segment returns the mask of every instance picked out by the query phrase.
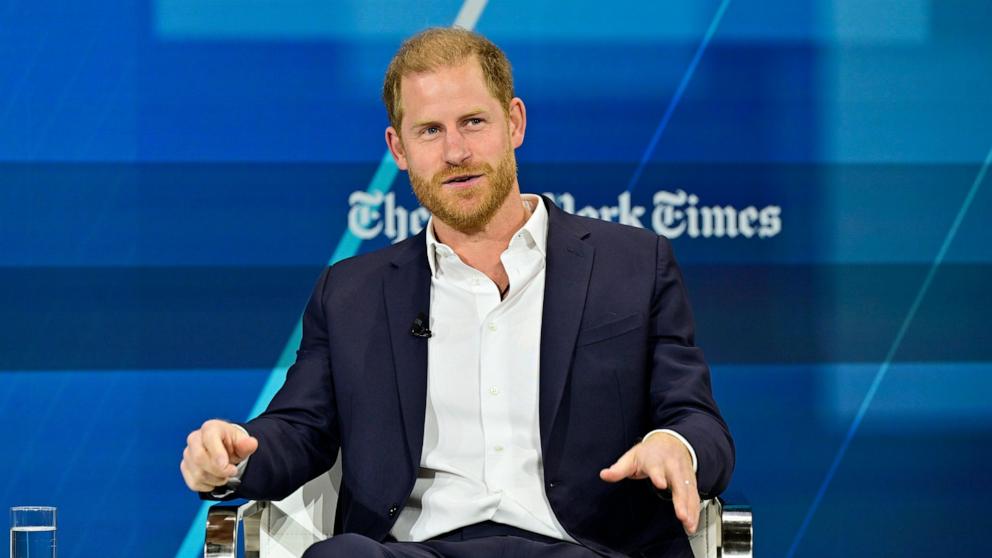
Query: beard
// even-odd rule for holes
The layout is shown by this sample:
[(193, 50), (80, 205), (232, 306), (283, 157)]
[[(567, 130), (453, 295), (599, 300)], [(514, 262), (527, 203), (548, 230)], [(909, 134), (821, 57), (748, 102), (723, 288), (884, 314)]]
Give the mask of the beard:
[[(421, 204), (436, 217), (459, 232), (469, 234), (481, 231), (492, 219), (512, 191), (517, 177), (517, 169), (513, 149), (508, 149), (494, 168), (488, 163), (450, 167), (428, 178), (409, 172), (409, 178), (415, 194)], [(448, 189), (443, 185), (444, 181), (454, 176), (466, 174), (485, 176), (486, 183), (464, 189)]]

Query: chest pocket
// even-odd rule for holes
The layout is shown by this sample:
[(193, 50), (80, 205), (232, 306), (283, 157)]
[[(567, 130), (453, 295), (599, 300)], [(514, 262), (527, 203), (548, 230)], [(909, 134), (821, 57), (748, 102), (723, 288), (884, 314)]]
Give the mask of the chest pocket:
[(589, 345), (611, 339), (640, 328), (643, 325), (641, 312), (637, 312), (600, 324), (593, 325), (579, 332), (576, 346), (582, 346)]

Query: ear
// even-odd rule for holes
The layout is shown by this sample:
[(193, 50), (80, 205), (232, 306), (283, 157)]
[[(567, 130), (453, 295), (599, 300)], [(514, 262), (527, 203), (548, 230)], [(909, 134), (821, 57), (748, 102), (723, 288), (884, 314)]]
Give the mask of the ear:
[(515, 97), (510, 102), (508, 112), (509, 127), (511, 144), (514, 149), (523, 144), (526, 127), (526, 111), (524, 103), (519, 97)]
[(404, 148), (398, 131), (391, 126), (385, 129), (385, 139), (388, 148), (397, 166), (401, 170), (406, 171), (408, 166)]

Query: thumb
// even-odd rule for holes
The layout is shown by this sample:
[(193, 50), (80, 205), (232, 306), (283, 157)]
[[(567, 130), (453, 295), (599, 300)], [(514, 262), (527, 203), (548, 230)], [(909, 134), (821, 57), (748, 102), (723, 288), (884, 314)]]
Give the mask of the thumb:
[(610, 482), (617, 482), (623, 479), (633, 476), (637, 471), (637, 464), (635, 448), (631, 448), (613, 464), (608, 468), (600, 470), (600, 478), (605, 481)]
[(237, 464), (246, 459), (256, 451), (258, 447), (258, 441), (256, 438), (249, 436), (242, 436), (235, 440), (233, 447), (234, 451), (231, 460), (233, 464)]

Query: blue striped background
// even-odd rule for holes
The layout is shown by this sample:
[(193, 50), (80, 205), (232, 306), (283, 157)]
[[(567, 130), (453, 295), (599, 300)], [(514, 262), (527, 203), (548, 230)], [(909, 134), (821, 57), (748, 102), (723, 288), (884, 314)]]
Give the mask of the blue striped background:
[[(754, 505), (759, 556), (978, 555), (985, 552), (981, 520), (992, 485), (985, 471), (992, 454), (990, 302), (992, 187), (983, 171), (992, 150), (992, 7), (978, 0), (597, 2), (489, 2), (476, 26), (507, 50), (530, 118), (526, 142), (518, 152), (523, 190), (572, 195), (579, 207), (612, 206), (626, 189), (650, 219), (655, 191), (697, 194), (701, 205), (781, 207), (782, 231), (769, 239), (679, 237), (674, 241), (696, 312), (699, 341), (712, 362), (716, 393), (738, 442), (739, 464), (731, 490)], [(177, 467), (186, 433), (209, 417), (245, 419), (287, 362), (300, 311), (320, 270), (329, 260), (389, 243), (383, 235), (360, 243), (348, 230), (348, 196), (354, 191), (391, 191), (406, 209), (415, 207), (406, 179), (383, 159), (385, 115), (377, 95), (385, 66), (402, 37), (426, 25), (451, 25), (462, 1), (417, 2), (289, 0), (278, 4), (256, 0), (32, 1), (0, 0), (0, 441), (0, 505), (58, 505), (60, 556), (176, 556), (201, 503), (184, 489)]]

